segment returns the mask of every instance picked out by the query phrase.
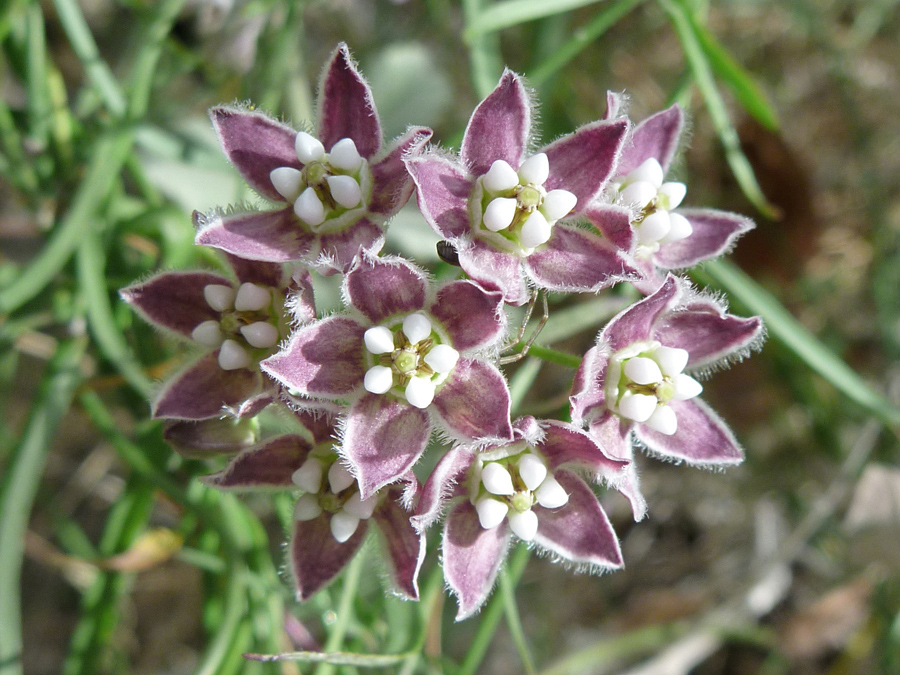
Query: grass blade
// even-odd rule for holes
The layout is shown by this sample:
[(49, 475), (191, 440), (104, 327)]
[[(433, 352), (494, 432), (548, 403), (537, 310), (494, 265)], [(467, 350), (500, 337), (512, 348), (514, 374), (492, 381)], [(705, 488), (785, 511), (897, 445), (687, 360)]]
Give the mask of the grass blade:
[(468, 22), (463, 37), (467, 42), (481, 36), (530, 21), (562, 13), (595, 3), (600, 0), (556, 0), (552, 3), (545, 0), (508, 0), (495, 3), (484, 10), (479, 12), (474, 21)]

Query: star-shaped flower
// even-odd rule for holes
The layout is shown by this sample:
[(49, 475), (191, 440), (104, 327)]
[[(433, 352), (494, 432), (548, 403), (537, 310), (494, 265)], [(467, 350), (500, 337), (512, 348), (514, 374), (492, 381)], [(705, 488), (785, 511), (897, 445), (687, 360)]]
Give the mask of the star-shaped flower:
[[(527, 157), (526, 150), (531, 143), (533, 103), (520, 77), (507, 70), (494, 91), (476, 108), (468, 124), (458, 160), (432, 149), (405, 160), (416, 185), (419, 209), (437, 234), (454, 246), (463, 270), (482, 285), (502, 291), (506, 302), (518, 306), (528, 300), (527, 283), (553, 291), (596, 292), (627, 276), (639, 274), (620, 251), (596, 234), (561, 221), (581, 214), (601, 192), (614, 170), (628, 126), (624, 118), (590, 123)], [(627, 213), (621, 213), (622, 227), (628, 227)]]
[(287, 337), (292, 322), (315, 319), (310, 274), (300, 269), (289, 275), (282, 265), (249, 261), (229, 256), (237, 280), (211, 272), (197, 271), (160, 273), (144, 282), (123, 289), (120, 293), (147, 321), (205, 349), (204, 354), (165, 384), (152, 404), (153, 417), (187, 420), (199, 420), (218, 417), (228, 413), (241, 417), (255, 415), (273, 399), (278, 391), (276, 385), (260, 371), (259, 362), (277, 351), (278, 342)]
[(687, 282), (670, 274), (657, 291), (626, 309), (612, 319), (598, 336), (596, 345), (587, 352), (576, 375), (571, 402), (572, 422), (588, 425), (591, 433), (609, 455), (626, 460), (632, 459), (632, 438), (657, 456), (698, 465), (725, 465), (741, 462), (743, 453), (728, 427), (698, 396), (703, 386), (685, 371), (698, 372), (742, 356), (762, 341), (763, 325), (758, 317), (746, 319), (727, 314), (721, 301), (695, 293)]
[(297, 328), (284, 349), (264, 362), (263, 369), (296, 396), (345, 403), (349, 408), (341, 423), (341, 452), (358, 481), (364, 499), (406, 473), (421, 456), (430, 437), (433, 419), (452, 439), (510, 439), (510, 394), (501, 372), (487, 359), (507, 332), (500, 293), (485, 291), (472, 281), (455, 281), (432, 288), (421, 269), (399, 257), (379, 258), (363, 252), (344, 277), (343, 294), (349, 310)]
[(383, 151), (381, 127), (370, 88), (357, 69), (345, 44), (339, 45), (325, 68), (319, 89), (317, 136), (293, 129), (260, 112), (236, 107), (215, 107), (210, 114), (224, 152), (252, 188), (267, 200), (283, 205), (277, 210), (194, 215), (198, 226), (197, 243), (217, 247), (247, 259), (278, 262), (302, 260), (320, 265), (323, 270), (344, 271), (360, 249), (379, 250), (387, 222), (409, 199), (414, 188), (402, 161), (404, 155), (421, 147), (433, 133), (428, 128), (412, 127)]

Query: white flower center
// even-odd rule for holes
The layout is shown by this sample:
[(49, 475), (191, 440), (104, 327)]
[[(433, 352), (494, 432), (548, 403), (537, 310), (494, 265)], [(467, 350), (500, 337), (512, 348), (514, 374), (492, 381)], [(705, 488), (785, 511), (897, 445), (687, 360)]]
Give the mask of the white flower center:
[(330, 527), (332, 535), (338, 543), (343, 543), (350, 539), (358, 528), (360, 522), (371, 518), (382, 496), (376, 494), (365, 500), (361, 500), (356, 480), (330, 451), (321, 455), (312, 454), (292, 476), (292, 482), (304, 493), (299, 497), (294, 509), (294, 518), (299, 521), (313, 520), (325, 512), (331, 514)]
[(204, 346), (219, 350), (218, 363), (223, 370), (233, 370), (251, 367), (267, 356), (271, 355), (282, 336), (273, 300), (274, 294), (272, 289), (247, 282), (236, 289), (231, 286), (211, 284), (204, 287), (204, 297), (211, 308), (220, 314), (219, 320), (207, 320), (197, 325), (192, 332), (192, 338)]
[(483, 462), (477, 470), (477, 483), (472, 491), (470, 499), (476, 509), (481, 526), (485, 529), (493, 529), (507, 519), (511, 530), (516, 536), (525, 541), (532, 541), (537, 533), (538, 515), (531, 509), (535, 503), (547, 509), (560, 508), (568, 502), (568, 495), (549, 470), (545, 460), (530, 448), (523, 453), (501, 459)]
[(672, 211), (680, 205), (686, 195), (686, 186), (679, 182), (663, 182), (663, 170), (658, 160), (654, 158), (649, 158), (633, 171), (611, 184), (611, 196), (614, 202), (631, 209), (636, 214), (632, 220), (638, 238), (638, 254), (643, 257), (647, 257), (658, 251), (661, 246), (687, 238), (692, 234), (692, 227), (685, 217)]
[(437, 387), (444, 382), (458, 361), (459, 353), (448, 344), (444, 344), (433, 329), (430, 319), (422, 313), (417, 312), (407, 316), (393, 327), (379, 326), (368, 329), (364, 336), (364, 343), (372, 364), (365, 374), (363, 387), (372, 394), (383, 394), (393, 390), (396, 395), (402, 395), (412, 406), (425, 409), (432, 402)]
[(610, 360), (606, 380), (606, 393), (608, 405), (613, 412), (633, 422), (642, 423), (663, 434), (672, 435), (677, 431), (677, 420), (674, 410), (668, 405), (671, 400), (687, 400), (702, 393), (702, 385), (696, 380), (683, 372), (690, 356), (686, 350), (664, 346), (656, 341), (646, 341), (633, 344), (613, 355)]
[(296, 135), (295, 148), (298, 159), (305, 166), (299, 170), (292, 167), (280, 167), (270, 171), (270, 179), (277, 192), (293, 205), (296, 216), (315, 231), (323, 231), (342, 224), (349, 219), (343, 217), (346, 213), (359, 210), (365, 206), (365, 195), (371, 190), (371, 177), (367, 162), (359, 153), (352, 138), (340, 139), (327, 154), (321, 142), (306, 132), (301, 131)]
[(548, 192), (543, 186), (549, 176), (549, 162), (546, 153), (539, 153), (527, 159), (516, 171), (504, 160), (495, 161), (487, 173), (479, 178), (480, 191), (476, 189), (475, 198), (477, 213), (473, 214), (476, 218), (483, 237), (506, 248), (514, 248), (524, 255), (530, 255), (536, 247), (549, 241), (554, 223), (572, 211), (577, 202), (576, 196), (567, 190), (557, 189)]

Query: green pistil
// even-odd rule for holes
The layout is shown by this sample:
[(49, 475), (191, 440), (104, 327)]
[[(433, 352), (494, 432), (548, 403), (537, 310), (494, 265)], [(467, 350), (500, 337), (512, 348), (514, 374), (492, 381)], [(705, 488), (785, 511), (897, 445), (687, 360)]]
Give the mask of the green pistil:
[(312, 162), (305, 167), (306, 181), (308, 186), (316, 186), (323, 184), (330, 173), (327, 167), (322, 162)]
[(669, 378), (664, 378), (664, 380), (656, 387), (655, 394), (660, 404), (666, 404), (675, 396), (675, 387)]
[(337, 495), (327, 492), (319, 498), (319, 504), (323, 510), (329, 513), (336, 513), (342, 509), (344, 501)]
[(524, 491), (518, 492), (510, 498), (510, 505), (517, 513), (522, 513), (530, 509), (534, 503), (534, 497), (531, 491), (526, 490)]
[(521, 188), (517, 196), (518, 205), (521, 210), (526, 211), (532, 211), (541, 205), (543, 197), (541, 191), (535, 187), (530, 185), (526, 185)]
[(414, 372), (418, 368), (419, 357), (416, 351), (409, 349), (400, 349), (393, 352), (393, 366), (398, 373), (404, 375), (408, 375)]

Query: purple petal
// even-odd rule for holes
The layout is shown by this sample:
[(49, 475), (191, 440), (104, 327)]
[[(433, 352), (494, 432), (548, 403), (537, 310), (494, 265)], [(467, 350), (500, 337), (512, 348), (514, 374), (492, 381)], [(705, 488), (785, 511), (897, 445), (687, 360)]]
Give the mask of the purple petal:
[(350, 409), (343, 431), (342, 453), (354, 468), (362, 498), (366, 499), (382, 487), (397, 480), (411, 468), (423, 453), (430, 436), (431, 426), (427, 412), (414, 407), (389, 395), (366, 394)]
[(319, 139), (328, 151), (341, 139), (348, 138), (353, 140), (360, 155), (368, 159), (375, 155), (381, 148), (382, 132), (371, 90), (357, 69), (346, 44), (341, 43), (334, 52), (331, 60), (325, 67), (320, 85), (318, 103)]
[(411, 518), (412, 525), (421, 532), (429, 527), (441, 517), (446, 501), (455, 496), (462, 496), (467, 492), (466, 487), (462, 481), (475, 459), (475, 454), (467, 448), (460, 446), (455, 446), (440, 459), (428, 478), (423, 488), (416, 510), (416, 515)]
[(474, 506), (466, 500), (455, 506), (447, 517), (442, 544), (443, 571), (446, 582), (457, 597), (459, 609), (455, 620), (460, 621), (470, 616), (480, 608), (491, 591), (501, 564), (505, 557), (510, 537), (508, 527), (504, 524), (487, 531), (481, 527)]
[(405, 160), (405, 164), (415, 184), (419, 209), (426, 221), (439, 236), (449, 239), (455, 239), (463, 236), (469, 232), (471, 227), (468, 205), (469, 198), (474, 188), (474, 181), (462, 168), (445, 157), (434, 152)]
[(763, 331), (763, 325), (760, 317), (743, 318), (723, 313), (719, 306), (711, 302), (706, 303), (694, 302), (684, 311), (679, 311), (668, 314), (660, 321), (655, 330), (655, 336), (662, 344), (687, 350), (690, 355), (687, 367), (695, 368), (717, 362), (736, 352), (747, 349), (760, 339)]
[(316, 320), (316, 311), (312, 276), (307, 269), (298, 268), (293, 271), (288, 290), (290, 294), (286, 300), (286, 307), (295, 323), (307, 323)]
[(670, 401), (669, 406), (676, 412), (677, 430), (673, 435), (669, 436), (661, 434), (641, 424), (634, 425), (634, 433), (638, 440), (645, 444), (651, 453), (667, 458), (686, 461), (690, 464), (711, 465), (724, 465), (740, 463), (743, 459), (743, 452), (730, 430), (720, 418), (701, 400), (696, 398), (685, 401)]
[(314, 444), (321, 444), (335, 439), (335, 430), (336, 414), (332, 410), (325, 408), (312, 408), (294, 409), (292, 411), (303, 426), (310, 434)]
[(667, 172), (678, 149), (679, 141), (685, 125), (684, 111), (676, 104), (669, 108), (653, 115), (642, 122), (634, 129), (631, 145), (626, 146), (619, 163), (617, 174), (623, 176), (638, 168), (646, 159), (653, 158), (658, 160), (664, 172)]
[(606, 410), (604, 385), (605, 375), (609, 360), (609, 353), (596, 346), (586, 352), (574, 376), (570, 401), (570, 412), (573, 423), (580, 425), (585, 423), (592, 419), (598, 411), (602, 412)]
[(432, 130), (424, 127), (410, 127), (405, 134), (396, 140), (384, 158), (370, 165), (373, 182), (371, 201), (368, 205), (368, 211), (386, 218), (393, 216), (409, 201), (415, 187), (411, 177), (404, 163), (403, 158), (419, 152), (432, 135)]
[(247, 282), (279, 289), (285, 287), (285, 270), (282, 264), (245, 259), (229, 253), (225, 254), (239, 282), (243, 283)]
[(600, 121), (581, 127), (573, 133), (560, 139), (543, 149), (549, 158), (550, 175), (543, 187), (548, 191), (555, 189), (564, 189), (575, 194), (578, 200), (574, 213), (582, 212), (600, 192), (614, 172), (629, 123), (624, 118), (609, 121)]
[(196, 420), (223, 416), (225, 408), (235, 407), (259, 391), (261, 384), (261, 376), (258, 370), (241, 369), (226, 371), (219, 366), (216, 351), (205, 356), (168, 382), (160, 392), (152, 405), (152, 413), (154, 418), (164, 418)]
[(623, 564), (620, 548), (614, 531), (605, 513), (591, 489), (578, 477), (566, 471), (558, 471), (554, 476), (570, 496), (567, 504), (558, 509), (547, 509), (535, 505), (534, 510), (538, 517), (538, 528), (535, 540), (537, 544), (570, 561), (603, 568), (620, 568)]
[(410, 515), (400, 506), (401, 489), (391, 488), (386, 498), (381, 501), (372, 516), (381, 532), (383, 546), (388, 554), (386, 559), (391, 569), (394, 588), (405, 598), (415, 600), (419, 599), (418, 574), (425, 556), (425, 535), (417, 533), (410, 522)]
[(669, 275), (664, 283), (657, 292), (630, 306), (613, 318), (602, 332), (598, 340), (605, 340), (614, 353), (637, 341), (650, 339), (654, 324), (661, 315), (677, 303), (680, 293), (678, 282), (674, 276)]
[(344, 292), (350, 303), (375, 325), (389, 318), (412, 313), (425, 308), (427, 284), (424, 273), (416, 266), (401, 258), (393, 256), (382, 258), (369, 255), (363, 255), (345, 277)]
[(320, 237), (320, 260), (326, 260), (325, 265), (343, 274), (350, 267), (356, 257), (362, 250), (375, 254), (383, 246), (383, 228), (368, 218), (362, 218), (339, 232), (323, 233)]
[(607, 101), (607, 109), (603, 119), (606, 120), (621, 116), (627, 97), (622, 93), (607, 91), (606, 99)]
[(452, 346), (458, 351), (463, 351), (488, 347), (501, 339), (506, 331), (506, 318), (503, 309), (502, 295), (498, 292), (487, 292), (475, 283), (463, 280), (449, 283), (440, 288), (430, 309), (430, 314), (440, 322), (450, 337)]
[(433, 405), (451, 436), (464, 440), (485, 439), (489, 438), (511, 440), (513, 435), (510, 419), (511, 400), (506, 382), (497, 367), (482, 361), (461, 358), (448, 379), (438, 388)]
[(266, 383), (261, 386), (262, 391), (242, 401), (236, 406), (226, 408), (227, 413), (234, 417), (241, 418), (249, 418), (254, 417), (275, 400), (279, 391), (279, 387), (266, 379)]
[(461, 150), (461, 158), (464, 164), (470, 167), (474, 176), (484, 175), (496, 160), (505, 160), (514, 169), (518, 169), (523, 160), (523, 155), (530, 136), (532, 103), (521, 79), (517, 74), (507, 70), (492, 93), (481, 102), (471, 116), (464, 135)]
[(153, 277), (144, 282), (123, 289), (119, 292), (123, 299), (134, 307), (145, 320), (187, 338), (191, 337), (193, 330), (203, 321), (220, 319), (220, 314), (211, 308), (204, 297), (204, 288), (209, 284), (233, 286), (233, 281), (219, 275), (205, 272), (164, 272)]
[(220, 472), (202, 478), (203, 482), (211, 487), (241, 489), (267, 488), (290, 489), (294, 487), (291, 478), (293, 473), (304, 463), (312, 448), (306, 440), (297, 435), (286, 435), (276, 437), (237, 456)]
[(341, 398), (354, 395), (361, 387), (365, 371), (363, 337), (366, 328), (356, 320), (343, 316), (333, 316), (295, 330), (287, 347), (261, 363), (263, 370), (280, 383), (307, 396), (329, 398)]
[(295, 140), (297, 131), (261, 113), (229, 107), (215, 107), (210, 110), (210, 116), (224, 152), (249, 185), (257, 192), (271, 201), (284, 202), (284, 198), (274, 187), (270, 178), (271, 171), (280, 167), (302, 168), (295, 150)]
[(232, 455), (242, 451), (253, 445), (256, 437), (252, 429), (245, 421), (230, 419), (211, 418), (197, 421), (173, 420), (164, 422), (162, 438), (184, 457), (195, 459), (205, 459), (221, 455)]
[(199, 229), (195, 240), (195, 244), (215, 247), (242, 258), (280, 263), (299, 260), (308, 255), (316, 237), (295, 217), (292, 207), (279, 210), (204, 216), (195, 213), (195, 221)]
[(626, 462), (612, 459), (605, 453), (605, 449), (596, 442), (589, 434), (566, 423), (548, 419), (542, 426), (545, 432), (544, 440), (537, 447), (549, 461), (550, 466), (554, 469), (571, 464), (588, 469), (597, 476), (614, 482), (626, 466)]
[(361, 521), (355, 533), (345, 543), (338, 543), (330, 531), (330, 514), (324, 513), (313, 520), (295, 522), (293, 536), (290, 546), (291, 569), (297, 589), (297, 598), (301, 601), (307, 600), (336, 577), (355, 555), (363, 543), (368, 527), (367, 521)]
[(637, 243), (636, 233), (632, 226), (629, 213), (626, 209), (616, 206), (601, 204), (593, 204), (583, 213), (588, 219), (613, 246), (627, 253), (633, 253)]
[(523, 278), (521, 259), (515, 254), (499, 250), (477, 238), (467, 245), (458, 247), (459, 261), (462, 268), (471, 278), (478, 282), (488, 290), (497, 290), (503, 293), (505, 303), (518, 306), (528, 301), (530, 297)]
[(550, 240), (524, 260), (524, 266), (538, 287), (561, 292), (598, 292), (629, 276), (640, 276), (639, 272), (628, 263), (627, 259), (604, 239), (592, 233), (558, 222), (554, 227)]
[(687, 218), (693, 229), (693, 233), (685, 239), (662, 246), (654, 257), (654, 262), (662, 268), (673, 269), (689, 267), (703, 261), (715, 258), (729, 251), (740, 236), (755, 227), (753, 221), (743, 216), (723, 211), (708, 209), (680, 209), (676, 212)]
[(623, 419), (608, 410), (604, 410), (590, 421), (589, 433), (608, 456), (614, 459), (630, 462), (633, 458), (633, 451), (630, 433), (633, 425), (630, 420)]

